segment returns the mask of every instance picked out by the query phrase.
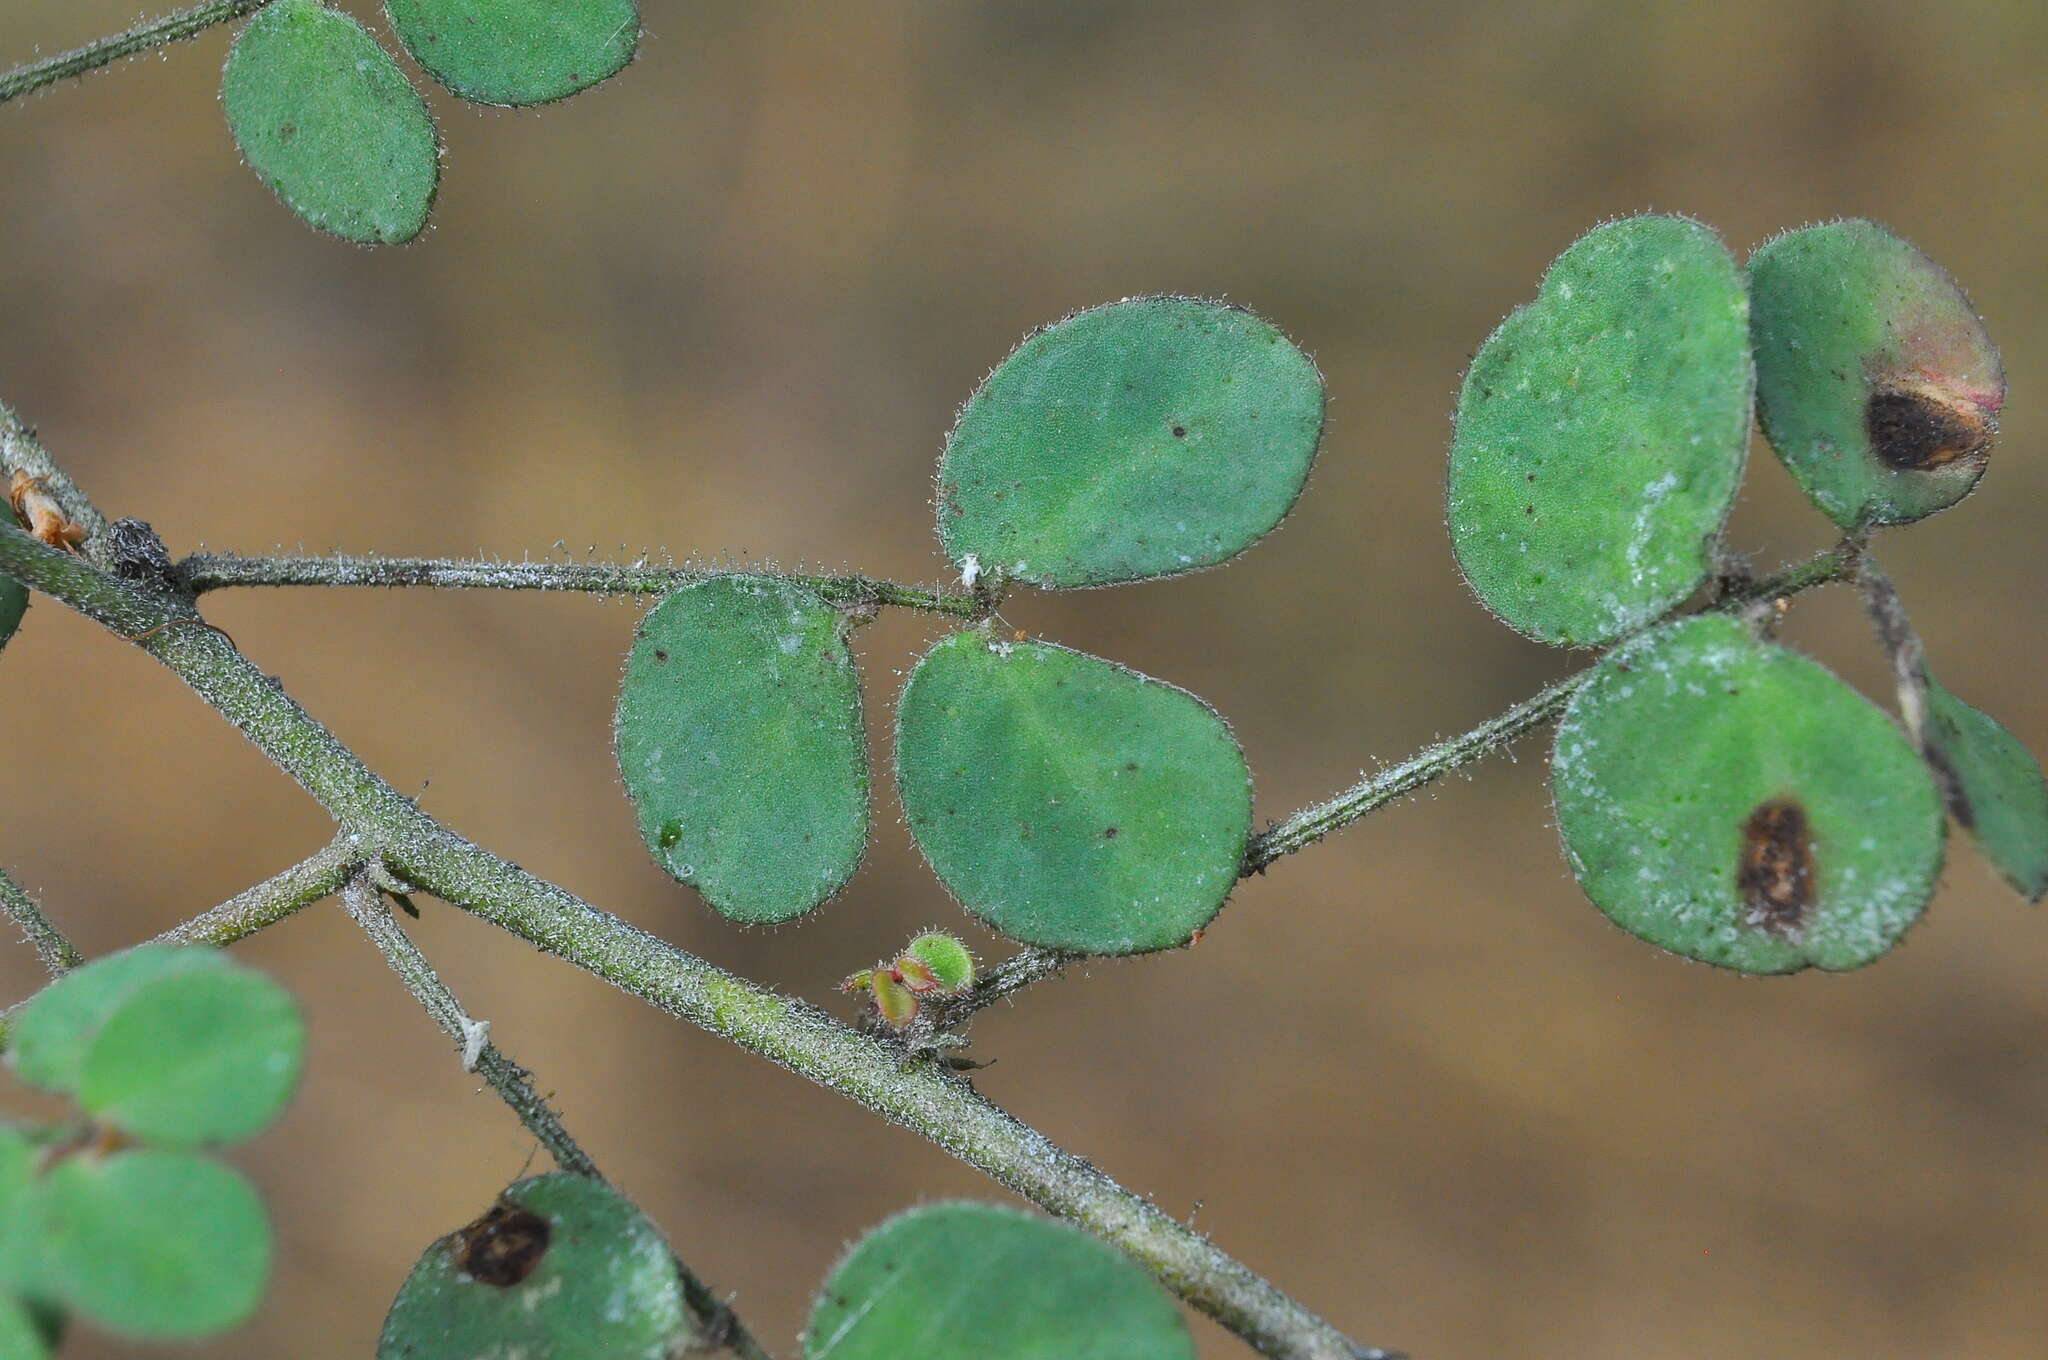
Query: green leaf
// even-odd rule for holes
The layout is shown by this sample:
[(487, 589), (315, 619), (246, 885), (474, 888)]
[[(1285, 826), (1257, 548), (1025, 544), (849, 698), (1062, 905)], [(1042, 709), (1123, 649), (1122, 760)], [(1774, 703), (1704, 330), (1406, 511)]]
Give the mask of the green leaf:
[(205, 1336), (239, 1326), (259, 1304), (269, 1273), (270, 1233), (257, 1192), (239, 1173), (209, 1158), (182, 1152), (135, 1148), (103, 1157), (80, 1155), (61, 1160), (38, 1185), (43, 1251), (38, 1291), (113, 1331), (164, 1340)]
[(98, 1028), (82, 1060), (76, 1094), (83, 1109), (146, 1141), (180, 1147), (248, 1139), (276, 1119), (295, 1089), (303, 1061), (306, 1026), (295, 1002), (281, 986), (255, 971), (231, 963), (224, 967), (179, 971), (137, 984)]
[(629, 654), (617, 712), (616, 743), (622, 775), (650, 851), (657, 862), (732, 920), (755, 923), (782, 922), (807, 912), (837, 892), (860, 863), (867, 836), (869, 783), (857, 677), (846, 641), (847, 619), (816, 595), (783, 579), (738, 575), (716, 577), (677, 590), (644, 618)]
[(188, 972), (222, 973), (236, 965), (215, 949), (161, 945), (143, 945), (89, 962), (46, 986), (31, 998), (10, 1031), (7, 1058), (23, 1082), (69, 1095), (78, 1093), (87, 1056), (99, 1031), (137, 989), (151, 982)]
[(1274, 528), (1289, 511), (1303, 487), (1320, 438), (1325, 395), (1314, 364), (1273, 327), (1248, 311), (1227, 304), (1182, 297), (1147, 297), (1077, 313), (1027, 338), (972, 395), (951, 432), (939, 471), (938, 525), (946, 553), (964, 572), (1000, 575), (1049, 588), (1095, 586), (1174, 575), (1230, 560)]
[(1841, 526), (1909, 523), (1961, 500), (1981, 479), (2005, 394), (2003, 364), (1980, 319), (1953, 278), (1917, 249), (1869, 220), (1849, 220), (1785, 233), (1758, 250), (1749, 262), (1761, 424), (1780, 459), (1819, 508)]
[(1924, 737), (1930, 763), (1934, 766), (1954, 817), (1970, 834), (2001, 874), (2029, 901), (2039, 901), (2048, 891), (2048, 786), (2039, 763), (2016, 737), (1996, 720), (1960, 700), (1930, 677)]
[(1547, 271), (1536, 300), (1514, 312), (1485, 342), (1462, 382), (1449, 465), (1448, 517), (1457, 563), (1481, 601), (1513, 628), (1543, 642), (1581, 646), (1607, 642), (1660, 616), (1689, 595), (1713, 567), (1716, 542), (1741, 477), (1750, 425), (1752, 384), (1745, 291), (1734, 261), (1711, 231), (1685, 218), (1649, 216), (1609, 223), (1581, 237)]
[(978, 629), (941, 640), (918, 664), (902, 696), (897, 737), (898, 782), (911, 831), (939, 877), (968, 910), (1014, 940), (1041, 947), (1101, 954), (1127, 954), (1179, 946), (1214, 917), (1238, 877), (1250, 828), (1251, 784), (1242, 752), (1215, 711), (1187, 692), (1092, 656), (1042, 642), (1003, 642)]
[(249, 21), (237, 38), (223, 73), (222, 100), (235, 140), (249, 165), (288, 207), (315, 228), (361, 244), (390, 244), (412, 240), (425, 226), (439, 182), (439, 151), (435, 130), (424, 103), (389, 55), (354, 18), (315, 0), (277, 0)]
[(401, 43), (420, 65), (449, 90), (468, 101), (504, 106), (528, 106), (565, 98), (611, 77), (631, 61), (638, 43), (641, 23), (633, 0), (386, 0), (385, 10)]
[(825, 1282), (804, 1337), (804, 1360), (1146, 1360), (1191, 1360), (1196, 1351), (1175, 1303), (1136, 1262), (1074, 1227), (1030, 1214), (979, 1203), (939, 1203), (919, 1207), (886, 1222), (858, 1243)]
[(401, 1288), (386, 1319), (377, 1353), (379, 1360), (476, 1360), (480, 1357), (546, 1356), (553, 1360), (667, 1360), (702, 1341), (689, 1314), (675, 1261), (657, 1229), (629, 1202), (593, 1178), (557, 1172), (515, 1183), (481, 1218), (429, 1246)]
[(1573, 699), (1558, 729), (1551, 770), (1559, 824), (1571, 869), (1592, 901), (1625, 929), (1651, 943), (1694, 959), (1753, 974), (1859, 967), (1884, 954), (1920, 915), (1941, 867), (1944, 827), (1939, 799), (1922, 761), (1887, 716), (1819, 665), (1787, 649), (1759, 641), (1743, 623), (1706, 615), (1659, 628), (1609, 654)]
[(49, 1355), (42, 1330), (26, 1305), (0, 1290), (0, 1360), (42, 1360)]
[[(0, 1299), (5, 1297), (9, 1288), (20, 1288), (31, 1280), (33, 1263), (41, 1254), (34, 1241), (34, 1230), (24, 1210), (34, 1182), (35, 1146), (19, 1129), (0, 1123)], [(5, 1348), (0, 1346), (0, 1357), (5, 1355)]]
[(0, 576), (0, 649), (4, 647), (17, 630), (29, 605), (29, 594), (26, 588), (12, 578)]

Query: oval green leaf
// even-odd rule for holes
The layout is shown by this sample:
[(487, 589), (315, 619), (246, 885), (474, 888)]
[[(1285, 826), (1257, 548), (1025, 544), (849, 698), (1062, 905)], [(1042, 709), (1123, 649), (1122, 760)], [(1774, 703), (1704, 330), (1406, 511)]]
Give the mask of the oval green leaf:
[(0, 648), (4, 648), (19, 627), (29, 605), (29, 595), (27, 589), (10, 577), (0, 577)]
[(1609, 641), (1656, 618), (1684, 599), (1713, 568), (1716, 541), (1741, 479), (1750, 424), (1752, 385), (1746, 301), (1741, 275), (1722, 243), (1704, 226), (1679, 217), (1649, 216), (1609, 223), (1581, 237), (1547, 271), (1535, 301), (1515, 311), (1483, 344), (1461, 386), (1448, 473), (1448, 519), (1458, 564), (1481, 601), (1512, 628), (1544, 642), (1581, 647)]
[(1769, 443), (1814, 503), (1841, 527), (1911, 522), (1953, 504), (1971, 491), (1983, 474), (2006, 389), (2002, 362), (1983, 324), (1955, 280), (1918, 249), (1870, 221), (1849, 220), (1786, 233), (1760, 248), (1749, 261), (1760, 419)]
[(485, 1356), (545, 1356), (555, 1360), (620, 1360), (621, 1356), (663, 1360), (684, 1353), (702, 1341), (690, 1317), (675, 1259), (657, 1229), (629, 1202), (594, 1178), (558, 1172), (515, 1183), (481, 1218), (429, 1246), (401, 1288), (383, 1325), (378, 1360), (471, 1360)]
[(2040, 765), (2022, 743), (1998, 721), (1967, 704), (1930, 678), (1923, 736), (1929, 761), (1934, 767), (1953, 816), (2011, 885), (2031, 902), (2048, 893), (2048, 787)]
[(282, 987), (256, 971), (225, 961), (227, 966), (174, 972), (135, 985), (100, 1024), (81, 1060), (76, 1096), (84, 1110), (147, 1141), (181, 1148), (250, 1138), (276, 1119), (296, 1087), (304, 1058), (305, 1024), (296, 1003)]
[(222, 98), (230, 128), (247, 163), (287, 206), (315, 228), (361, 244), (388, 244), (409, 241), (423, 229), (433, 204), (439, 177), (439, 147), (426, 106), (388, 53), (355, 19), (316, 0), (277, 0), (252, 18), (237, 38), (223, 73)]
[(1173, 575), (1228, 561), (1272, 530), (1291, 509), (1304, 484), (1320, 438), (1325, 394), (1315, 365), (1276, 329), (1249, 311), (1219, 302), (1164, 296), (1127, 300), (1075, 314), (1027, 338), (995, 369), (965, 405), (948, 439), (938, 475), (938, 527), (947, 556), (966, 573), (997, 575), (1049, 588), (1097, 586)]
[(1944, 828), (1939, 798), (1919, 757), (1887, 716), (1815, 662), (1757, 638), (1735, 619), (1708, 615), (1660, 628), (1610, 653), (1574, 697), (1558, 729), (1551, 770), (1559, 825), (1572, 871), (1593, 902), (1628, 932), (1685, 957), (1749, 973), (1858, 968), (1884, 954), (1921, 914), (1941, 866)]
[(710, 578), (672, 593), (642, 621), (627, 661), (617, 713), (615, 748), (643, 836), (655, 860), (731, 920), (754, 923), (782, 922), (809, 911), (837, 892), (859, 865), (867, 839), (869, 782), (857, 676), (846, 640), (847, 618), (815, 594), (784, 579), (735, 575)]
[(85, 1060), (100, 1029), (138, 989), (150, 983), (188, 972), (222, 973), (235, 966), (222, 953), (210, 948), (145, 944), (91, 961), (55, 980), (32, 998), (9, 1031), (7, 1059), (24, 1082), (75, 1097), (80, 1087)]
[(900, 793), (914, 838), (936, 873), (966, 909), (1012, 939), (1039, 947), (1099, 954), (1127, 954), (1180, 946), (1215, 916), (1237, 879), (1251, 825), (1251, 784), (1244, 757), (1220, 716), (1189, 693), (1095, 657), (1043, 642), (1010, 642), (973, 629), (942, 640), (918, 663), (901, 698), (896, 748)]
[(399, 40), (422, 68), (455, 94), (469, 101), (502, 106), (530, 106), (565, 98), (611, 77), (633, 59), (641, 29), (635, 0), (386, 0), (386, 13)]
[(1176, 1305), (1150, 1275), (1129, 1258), (1074, 1227), (1031, 1214), (980, 1203), (940, 1203), (918, 1207), (883, 1224), (859, 1242), (828, 1276), (804, 1335), (804, 1360), (1126, 1360), (1191, 1360), (1196, 1351)]
[(38, 1292), (115, 1332), (163, 1340), (206, 1336), (245, 1322), (260, 1301), (269, 1274), (270, 1232), (257, 1191), (237, 1172), (211, 1159), (183, 1152), (136, 1148), (101, 1158), (83, 1154), (62, 1160), (38, 1184), (40, 1240), (45, 1251), (38, 1272)]

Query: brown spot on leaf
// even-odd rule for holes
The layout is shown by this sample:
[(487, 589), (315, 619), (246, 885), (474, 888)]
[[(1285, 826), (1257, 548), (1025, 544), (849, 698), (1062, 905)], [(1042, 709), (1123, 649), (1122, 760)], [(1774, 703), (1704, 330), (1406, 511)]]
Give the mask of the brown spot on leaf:
[(654, 653), (655, 658), (657, 662), (667, 662), (670, 658), (669, 652), (665, 649), (657, 648)]
[(1932, 471), (1962, 460), (1983, 460), (1997, 432), (1993, 421), (1968, 403), (1950, 403), (1929, 392), (1882, 387), (1871, 394), (1866, 406), (1866, 428), (1873, 453), (1885, 466), (1902, 471)]
[(1776, 798), (1758, 805), (1745, 824), (1736, 880), (1748, 923), (1786, 939), (1797, 938), (1812, 908), (1815, 890), (1815, 861), (1810, 828), (1804, 809), (1795, 799)]
[(1105, 839), (1115, 839), (1119, 834), (1119, 828), (1115, 826), (1110, 826), (1104, 830), (1103, 835)]
[(480, 1283), (507, 1289), (524, 1281), (540, 1263), (548, 1248), (552, 1228), (546, 1219), (521, 1206), (500, 1202), (457, 1234), (456, 1259), (461, 1270)]
[(1172, 427), (1171, 432), (1175, 438), (1184, 438), (1187, 432), (1185, 426), (1176, 424)]

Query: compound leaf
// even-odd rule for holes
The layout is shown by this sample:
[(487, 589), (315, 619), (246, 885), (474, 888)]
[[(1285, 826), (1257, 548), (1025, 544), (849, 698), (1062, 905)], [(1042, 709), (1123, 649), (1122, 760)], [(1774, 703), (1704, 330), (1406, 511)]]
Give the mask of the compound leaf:
[(226, 966), (174, 972), (137, 984), (100, 1024), (82, 1058), (76, 1094), (82, 1108), (151, 1143), (183, 1147), (245, 1139), (263, 1130), (279, 1115), (296, 1087), (303, 1061), (306, 1026), (296, 1003), (282, 987), (256, 971), (225, 961)]
[(866, 846), (869, 783), (857, 677), (846, 641), (847, 618), (808, 589), (778, 578), (731, 575), (691, 584), (666, 597), (641, 623), (627, 661), (616, 720), (617, 758), (645, 840), (656, 861), (732, 920), (757, 923), (785, 921), (812, 909), (837, 891), (856, 869)]
[(1645, 216), (1606, 224), (1581, 237), (1547, 271), (1535, 301), (1515, 311), (1484, 343), (1462, 384), (1448, 474), (1448, 517), (1457, 563), (1481, 600), (1510, 626), (1538, 640), (1563, 645), (1601, 644), (1650, 621), (1686, 597), (1712, 569), (1715, 543), (1740, 481), (1749, 433), (1752, 387), (1746, 298), (1740, 273), (1725, 248), (1706, 227), (1679, 217)]
[(1162, 296), (1127, 300), (1080, 312), (1030, 336), (995, 369), (965, 405), (948, 440), (939, 471), (938, 527), (947, 556), (958, 566), (1053, 588), (1095, 586), (1174, 575), (1230, 560), (1274, 528), (1292, 507), (1305, 481), (1320, 438), (1325, 394), (1314, 364), (1271, 325), (1239, 307), (1193, 298)]
[(1953, 278), (1918, 249), (1868, 220), (1850, 220), (1789, 232), (1761, 247), (1749, 261), (1760, 417), (1768, 442), (1817, 506), (1840, 526), (1908, 523), (1953, 504), (1973, 489), (1983, 474), (2006, 389), (2002, 364), (1982, 322)]
[(1077, 1229), (1039, 1216), (979, 1203), (940, 1203), (918, 1207), (881, 1225), (855, 1246), (826, 1280), (804, 1336), (804, 1360), (1051, 1360), (1191, 1360), (1196, 1352), (1175, 1303), (1134, 1261)]
[(657, 1229), (629, 1202), (595, 1178), (555, 1172), (513, 1184), (481, 1218), (429, 1246), (398, 1293), (383, 1325), (378, 1360), (473, 1360), (477, 1357), (545, 1356), (555, 1360), (619, 1360), (620, 1356), (667, 1360), (703, 1342), (688, 1311), (676, 1263)]
[(222, 100), (233, 135), (247, 163), (281, 200), (312, 227), (365, 245), (400, 243), (417, 236), (427, 222), (439, 179), (439, 151), (435, 131), (423, 101), (387, 52), (355, 19), (316, 0), (278, 0), (256, 14), (238, 36), (223, 73)]
[(88, 1154), (64, 1158), (32, 1190), (42, 1252), (34, 1291), (119, 1333), (158, 1339), (192, 1338), (227, 1330), (246, 1320), (260, 1301), (269, 1274), (270, 1232), (258, 1194), (238, 1172), (206, 1157), (178, 1151), (131, 1149), (102, 1157)]
[(2029, 901), (2039, 901), (2048, 890), (2048, 787), (2039, 764), (2021, 742), (1998, 721), (1967, 704), (1930, 678), (1924, 740), (1953, 815), (2007, 880)]
[(939, 877), (968, 910), (1014, 940), (1042, 947), (1102, 954), (1126, 954), (1179, 946), (1214, 917), (1238, 876), (1250, 827), (1251, 785), (1243, 755), (1220, 717), (1187, 692), (1097, 658), (1047, 643), (1000, 641), (977, 629), (945, 638), (919, 662), (903, 693), (897, 737), (898, 779), (911, 831)]
[(641, 23), (633, 0), (386, 0), (386, 12), (401, 43), (420, 65), (449, 90), (468, 101), (504, 106), (528, 106), (565, 98), (611, 77), (631, 61), (638, 43)]
[(1558, 729), (1551, 770), (1559, 825), (1572, 871), (1593, 902), (1629, 933), (1686, 957), (1749, 973), (1856, 968), (1884, 954), (1921, 914), (1941, 866), (1944, 828), (1939, 798), (1920, 758), (1887, 716), (1815, 662), (1755, 637), (1744, 623), (1705, 615), (1659, 628), (1610, 653), (1574, 697)]

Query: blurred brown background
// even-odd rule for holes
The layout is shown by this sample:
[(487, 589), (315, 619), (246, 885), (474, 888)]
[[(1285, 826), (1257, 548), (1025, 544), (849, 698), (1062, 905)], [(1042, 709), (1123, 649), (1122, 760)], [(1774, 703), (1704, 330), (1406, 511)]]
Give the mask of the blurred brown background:
[[(152, 519), (176, 553), (198, 548), (634, 554), (649, 546), (937, 580), (928, 480), (953, 408), (1024, 330), (1077, 307), (1157, 289), (1229, 296), (1270, 316), (1320, 358), (1332, 391), (1330, 430), (1311, 490), (1287, 530), (1226, 570), (1115, 591), (1015, 598), (1010, 621), (1193, 688), (1232, 719), (1259, 776), (1262, 821), (1493, 713), (1574, 663), (1490, 622), (1455, 575), (1439, 511), (1447, 413), (1467, 355), (1573, 237), (1604, 217), (1650, 208), (1700, 215), (1742, 252), (1781, 228), (1835, 215), (1873, 215), (1923, 245), (1973, 290), (2012, 372), (2007, 436), (1976, 499), (1882, 545), (1948, 683), (2048, 752), (2048, 598), (2041, 589), (2048, 311), (2040, 166), (2048, 151), (2048, 7), (2008, 5), (978, 4), (756, 5), (649, 2), (640, 61), (605, 89), (541, 113), (482, 112), (435, 98), (449, 150), (436, 230), (409, 249), (365, 252), (307, 232), (238, 164), (213, 96), (225, 32), (0, 111), (0, 387), (108, 511)], [(984, 1090), (1258, 1267), (1356, 1335), (1425, 1357), (2041, 1356), (2048, 928), (1959, 840), (1933, 911), (1899, 952), (1861, 975), (1750, 982), (1664, 957), (1613, 930), (1577, 893), (1554, 846), (1539, 739), (1246, 884), (1198, 950), (1075, 974), (979, 1022)], [(799, 929), (736, 930), (651, 866), (614, 779), (607, 727), (635, 603), (484, 595), (241, 592), (212, 598), (212, 615), (375, 766), (455, 827), (691, 951), (814, 999), (918, 926), (962, 920), (914, 856), (886, 787), (872, 856), (846, 896)], [(918, 1197), (1002, 1193), (911, 1135), (433, 904), (416, 933), (515, 1058), (534, 1067), (592, 1152), (775, 1346), (787, 1348), (841, 1243)], [(207, 1356), (363, 1357), (412, 1257), (527, 1166), (530, 1147), (334, 908), (320, 907), (243, 947), (298, 990), (315, 1026), (310, 1080), (285, 1123), (240, 1156), (272, 1197), (282, 1263), (263, 1313)], [(328, 834), (320, 811), (148, 659), (42, 601), (0, 666), (7, 729), (0, 856), (91, 953), (134, 942), (315, 850)], [(1829, 531), (1760, 448), (1731, 541), (1769, 564), (1825, 543)], [(137, 0), (12, 0), (0, 13), (0, 62), (125, 26)], [(1801, 602), (1790, 634), (1869, 687), (1884, 679), (1852, 598), (1838, 592)], [(937, 626), (893, 615), (861, 635), (873, 732), (886, 733), (897, 678)], [(0, 998), (36, 985), (32, 956), (0, 950)], [(1196, 1318), (1205, 1357), (1244, 1352)], [(146, 1353), (81, 1337), (81, 1358)]]

